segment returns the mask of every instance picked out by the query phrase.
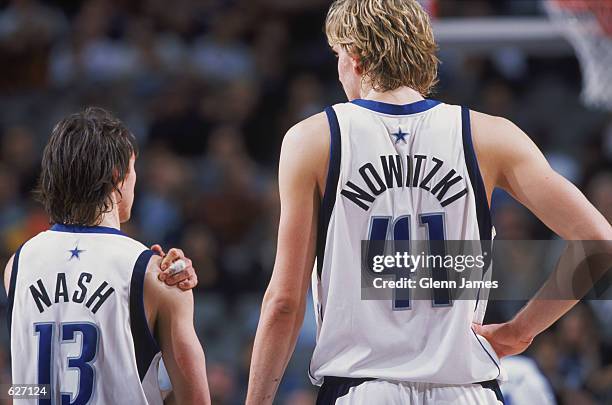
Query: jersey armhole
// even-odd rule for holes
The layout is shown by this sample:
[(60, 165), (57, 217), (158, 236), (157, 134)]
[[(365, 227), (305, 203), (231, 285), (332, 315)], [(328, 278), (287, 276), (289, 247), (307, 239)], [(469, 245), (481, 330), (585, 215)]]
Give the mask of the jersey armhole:
[(23, 247), (23, 245), (17, 249), (14, 255), (13, 260), (8, 292), (7, 293), (8, 300), (7, 315), (7, 324), (8, 328), (9, 338), (10, 340), (11, 333), (12, 315), (14, 303), (16, 285), (18, 270), (18, 266), (20, 254)]
[(492, 224), (486, 191), (478, 163), (473, 143), (470, 118), (470, 110), (466, 107), (461, 107), (462, 127), (462, 132), (464, 156), (470, 180), (474, 193), (477, 219), (479, 228), (480, 239), (490, 241), (492, 238)]
[(150, 250), (145, 250), (140, 255), (136, 261), (132, 274), (129, 299), (130, 305), (130, 323), (139, 377), (142, 382), (152, 362), (156, 355), (160, 350), (157, 342), (147, 322), (144, 301), (144, 286), (145, 276), (148, 264), (151, 258), (155, 253)]
[[(464, 156), (472, 188), (474, 193), (476, 213), (479, 231), (479, 235), (482, 247), (483, 241), (492, 241), (492, 224), (491, 215), (483, 179), (480, 171), (473, 143), (471, 128), (470, 111), (467, 107), (461, 107), (462, 131)], [(478, 311), (478, 306), (481, 300), (480, 293), (480, 289), (478, 289), (474, 308), (474, 312)], [(485, 273), (490, 267), (491, 255), (487, 255), (487, 264), (485, 264)]]
[(333, 107), (325, 107), (325, 112), (327, 117), (330, 129), (330, 150), (328, 171), (326, 180), (325, 189), (322, 200), (319, 214), (317, 238), (317, 274), (320, 279), (321, 276), (326, 240), (329, 223), (336, 199), (341, 160), (341, 138), (340, 129), (337, 116)]

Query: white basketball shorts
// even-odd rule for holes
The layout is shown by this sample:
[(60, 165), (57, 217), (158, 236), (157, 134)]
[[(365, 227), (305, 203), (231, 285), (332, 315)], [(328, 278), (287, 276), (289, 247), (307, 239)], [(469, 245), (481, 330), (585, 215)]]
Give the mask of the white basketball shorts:
[(425, 383), (392, 382), (383, 380), (335, 377), (325, 377), (317, 399), (317, 405), (500, 405), (504, 404), (503, 397), (497, 381), (493, 380), (484, 382), (465, 385), (445, 385)]

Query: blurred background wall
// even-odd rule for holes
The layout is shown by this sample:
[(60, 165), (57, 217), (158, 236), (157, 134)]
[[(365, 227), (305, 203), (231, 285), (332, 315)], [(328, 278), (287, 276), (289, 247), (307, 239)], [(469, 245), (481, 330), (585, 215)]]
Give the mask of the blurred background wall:
[[(196, 326), (207, 355), (209, 378), (214, 404), (238, 404), (244, 399), (252, 341), (257, 323), (261, 298), (272, 270), (279, 212), (276, 172), (281, 140), (287, 129), (300, 120), (345, 99), (322, 28), (329, 1), (317, 0), (96, 0), (80, 1), (0, 0), (0, 260), (3, 264), (23, 241), (48, 227), (48, 218), (30, 194), (37, 180), (41, 152), (55, 121), (90, 104), (107, 108), (123, 119), (139, 140), (137, 195), (131, 221), (124, 226), (127, 233), (143, 242), (182, 247), (198, 269), (200, 283), (196, 291)], [(606, 217), (612, 221), (612, 122), (610, 113), (588, 110), (580, 104), (581, 75), (578, 62), (568, 46), (561, 52), (545, 45), (528, 50), (510, 45), (471, 53), (449, 43), (441, 47), (440, 83), (432, 97), (512, 119), (534, 139), (554, 167), (579, 187)], [(536, 340), (528, 354), (534, 358), (562, 404), (612, 403), (612, 304), (606, 302), (582, 304)], [(315, 392), (308, 381), (307, 368), (315, 337), (314, 315), (309, 311), (291, 363), (280, 388), (278, 404), (313, 404)], [(438, 18), (543, 17), (542, 10), (537, 1), (438, 1), (432, 11)], [(495, 192), (493, 212), (499, 239), (548, 239), (556, 236), (503, 192)], [(0, 383), (10, 382), (10, 356), (6, 328), (0, 328)], [(517, 306), (491, 303), (487, 321), (507, 320)], [(0, 312), (6, 312), (6, 296), (1, 295)]]

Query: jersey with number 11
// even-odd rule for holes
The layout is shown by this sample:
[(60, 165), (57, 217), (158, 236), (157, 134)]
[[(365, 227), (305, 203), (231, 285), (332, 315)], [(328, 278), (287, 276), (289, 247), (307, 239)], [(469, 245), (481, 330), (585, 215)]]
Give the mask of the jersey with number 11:
[(368, 300), (362, 298), (362, 241), (383, 240), (492, 240), (492, 230), (487, 199), (472, 143), (468, 109), (425, 99), (405, 106), (358, 99), (326, 109), (331, 135), (330, 161), (324, 196), (321, 204), (317, 241), (317, 262), (313, 277), (313, 292), (317, 317), (317, 341), (310, 367), (311, 380), (319, 385), (326, 376), (361, 378), (375, 378), (398, 381), (450, 384), (468, 384), (498, 378), (501, 372), (498, 359), (489, 344), (471, 330), (471, 323), (483, 321), (486, 300), (453, 300), (450, 295), (432, 294), (431, 299), (392, 298), (388, 300)]

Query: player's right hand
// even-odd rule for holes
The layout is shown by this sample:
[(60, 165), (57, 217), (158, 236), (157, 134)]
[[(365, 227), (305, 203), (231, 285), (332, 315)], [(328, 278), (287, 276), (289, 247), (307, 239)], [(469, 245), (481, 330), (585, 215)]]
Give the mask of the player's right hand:
[(488, 325), (472, 324), (472, 328), (474, 332), (483, 337), (490, 343), (499, 358), (512, 355), (520, 354), (528, 348), (534, 337), (524, 337), (511, 322), (502, 323), (502, 324), (490, 324)]

